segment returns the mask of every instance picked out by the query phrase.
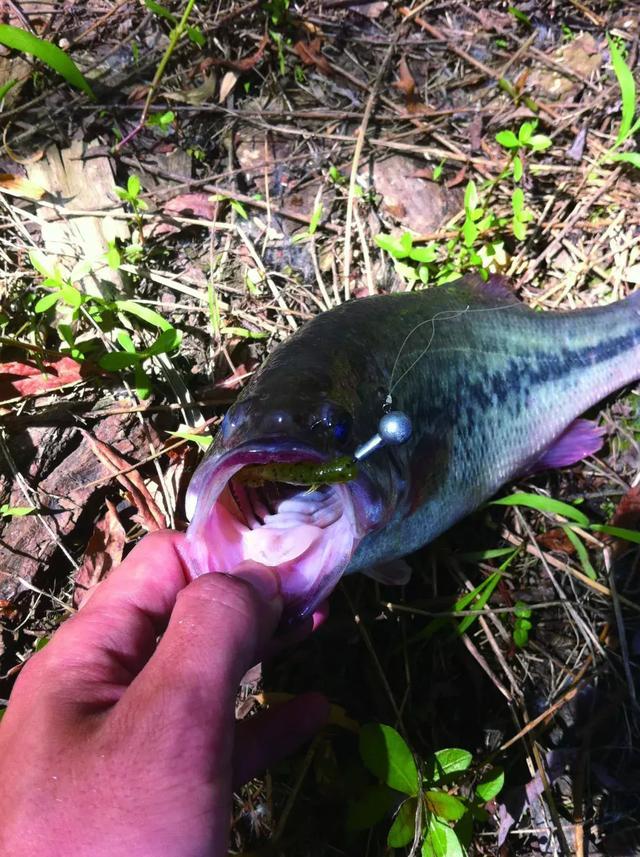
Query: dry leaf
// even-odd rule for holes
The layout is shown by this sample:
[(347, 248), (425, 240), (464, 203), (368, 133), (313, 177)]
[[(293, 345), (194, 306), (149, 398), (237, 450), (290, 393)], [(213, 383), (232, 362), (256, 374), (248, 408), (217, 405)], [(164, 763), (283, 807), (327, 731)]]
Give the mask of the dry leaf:
[(131, 503), (139, 511), (133, 518), (150, 532), (165, 528), (169, 525), (164, 515), (157, 505), (145, 484), (141, 475), (137, 469), (130, 469), (131, 464), (112, 448), (87, 432), (83, 432), (89, 441), (97, 457), (106, 464), (127, 492)]
[(207, 193), (187, 193), (175, 197), (167, 202), (163, 208), (163, 211), (168, 214), (178, 214), (187, 216), (200, 217), (207, 220), (211, 220), (215, 218), (216, 203), (212, 201), (211, 195)]
[(261, 40), (257, 49), (254, 53), (245, 58), (235, 62), (231, 63), (231, 67), (239, 71), (247, 71), (253, 69), (262, 57), (269, 40), (265, 34)]
[(224, 102), (233, 90), (239, 78), (239, 73), (235, 71), (227, 71), (224, 75), (221, 81), (220, 90), (218, 101), (220, 103)]
[(562, 552), (568, 555), (574, 555), (575, 549), (564, 531), (560, 528), (553, 528), (546, 533), (538, 536), (537, 541), (546, 549), (551, 551)]
[(115, 506), (107, 499), (107, 513), (96, 525), (87, 545), (82, 564), (75, 574), (74, 606), (79, 607), (86, 598), (91, 590), (113, 570), (121, 562), (126, 538), (126, 534), (117, 514)]
[(5, 173), (0, 173), (0, 190), (8, 194), (22, 198), (34, 200), (40, 200), (47, 192), (45, 189), (24, 177)]
[(445, 186), (448, 188), (452, 188), (459, 184), (463, 182), (466, 176), (467, 172), (467, 165), (463, 165), (457, 173), (450, 179), (445, 182)]
[(39, 365), (32, 361), (28, 363), (12, 362), (0, 364), (0, 398), (4, 399), (16, 396), (24, 396), (35, 395), (81, 381), (88, 373), (90, 367), (79, 363), (69, 357), (64, 357), (55, 362), (43, 360)]
[(416, 83), (410, 71), (405, 57), (402, 57), (399, 62), (398, 69), (398, 79), (394, 81), (393, 86), (406, 95), (407, 102), (415, 100), (414, 99)]
[(629, 489), (621, 499), (617, 506), (611, 522), (612, 526), (630, 529), (638, 529), (640, 526), (640, 485)]
[(349, 10), (372, 20), (376, 20), (389, 5), (385, 0), (373, 0), (373, 2), (365, 3), (358, 3), (357, 5), (349, 6)]
[(208, 102), (212, 101), (215, 96), (216, 84), (216, 79), (214, 74), (208, 75), (204, 74), (202, 84), (193, 88), (175, 92), (167, 92), (164, 97), (168, 100), (177, 101), (195, 106), (199, 106)]
[(295, 44), (293, 49), (296, 54), (305, 65), (315, 66), (318, 71), (328, 76), (332, 76), (332, 68), (328, 61), (320, 52), (321, 44), (320, 38), (317, 38), (307, 43), (299, 41)]

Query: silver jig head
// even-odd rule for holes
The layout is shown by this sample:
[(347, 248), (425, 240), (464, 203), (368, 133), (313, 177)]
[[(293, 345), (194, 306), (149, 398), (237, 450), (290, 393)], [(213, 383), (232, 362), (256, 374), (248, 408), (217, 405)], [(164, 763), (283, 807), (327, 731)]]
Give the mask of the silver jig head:
[(378, 449), (390, 445), (399, 445), (406, 442), (412, 434), (412, 426), (411, 421), (405, 413), (398, 411), (393, 411), (382, 416), (378, 425), (378, 432), (366, 442), (356, 449), (353, 457), (357, 460), (362, 460)]

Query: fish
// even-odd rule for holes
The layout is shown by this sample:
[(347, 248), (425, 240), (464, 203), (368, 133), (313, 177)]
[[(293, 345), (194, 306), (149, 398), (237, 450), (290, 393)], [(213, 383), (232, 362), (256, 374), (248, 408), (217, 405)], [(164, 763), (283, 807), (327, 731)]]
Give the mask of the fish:
[[(225, 415), (215, 439), (190, 482), (186, 504), (188, 518), (186, 559), (192, 577), (258, 563), (277, 573), (289, 622), (307, 617), (329, 595), (343, 575), (361, 571), (385, 582), (406, 582), (409, 568), (403, 557), (425, 545), (493, 496), (506, 483), (545, 468), (568, 466), (597, 451), (603, 444), (603, 430), (580, 416), (608, 395), (640, 378), (640, 291), (610, 305), (567, 311), (537, 311), (520, 301), (498, 276), (487, 281), (470, 275), (431, 289), (367, 297), (344, 303), (315, 317), (277, 347)], [(308, 486), (286, 481), (288, 469), (316, 472), (335, 461), (354, 460), (358, 450), (375, 436), (380, 421), (390, 407), (409, 417), (413, 431), (404, 444), (381, 445), (336, 481)], [(260, 473), (262, 466), (276, 478), (242, 479), (242, 472)]]

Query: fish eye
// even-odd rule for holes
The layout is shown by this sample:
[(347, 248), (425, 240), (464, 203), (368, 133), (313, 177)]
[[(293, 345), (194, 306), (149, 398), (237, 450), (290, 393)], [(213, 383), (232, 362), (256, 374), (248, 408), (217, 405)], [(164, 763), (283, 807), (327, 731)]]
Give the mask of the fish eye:
[(326, 403), (315, 416), (312, 422), (312, 429), (320, 429), (326, 432), (340, 445), (344, 444), (347, 440), (350, 434), (352, 422), (351, 415), (344, 409), (329, 403)]
[(228, 410), (225, 415), (220, 426), (222, 437), (225, 441), (244, 423), (246, 416), (246, 407), (241, 403), (237, 403)]

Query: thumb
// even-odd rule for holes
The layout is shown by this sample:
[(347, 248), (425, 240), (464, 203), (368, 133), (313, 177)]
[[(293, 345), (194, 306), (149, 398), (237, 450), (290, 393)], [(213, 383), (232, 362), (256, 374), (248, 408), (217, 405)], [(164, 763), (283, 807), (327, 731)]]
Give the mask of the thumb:
[(282, 607), (277, 574), (263, 567), (241, 569), (234, 576), (214, 572), (200, 576), (179, 592), (167, 629), (151, 659), (126, 692), (124, 699), (137, 707), (143, 704), (150, 715), (155, 703), (165, 711), (169, 696), (171, 709), (180, 721), (184, 717), (191, 727), (214, 729), (233, 711), (237, 688), (244, 673), (259, 660), (280, 619)]

